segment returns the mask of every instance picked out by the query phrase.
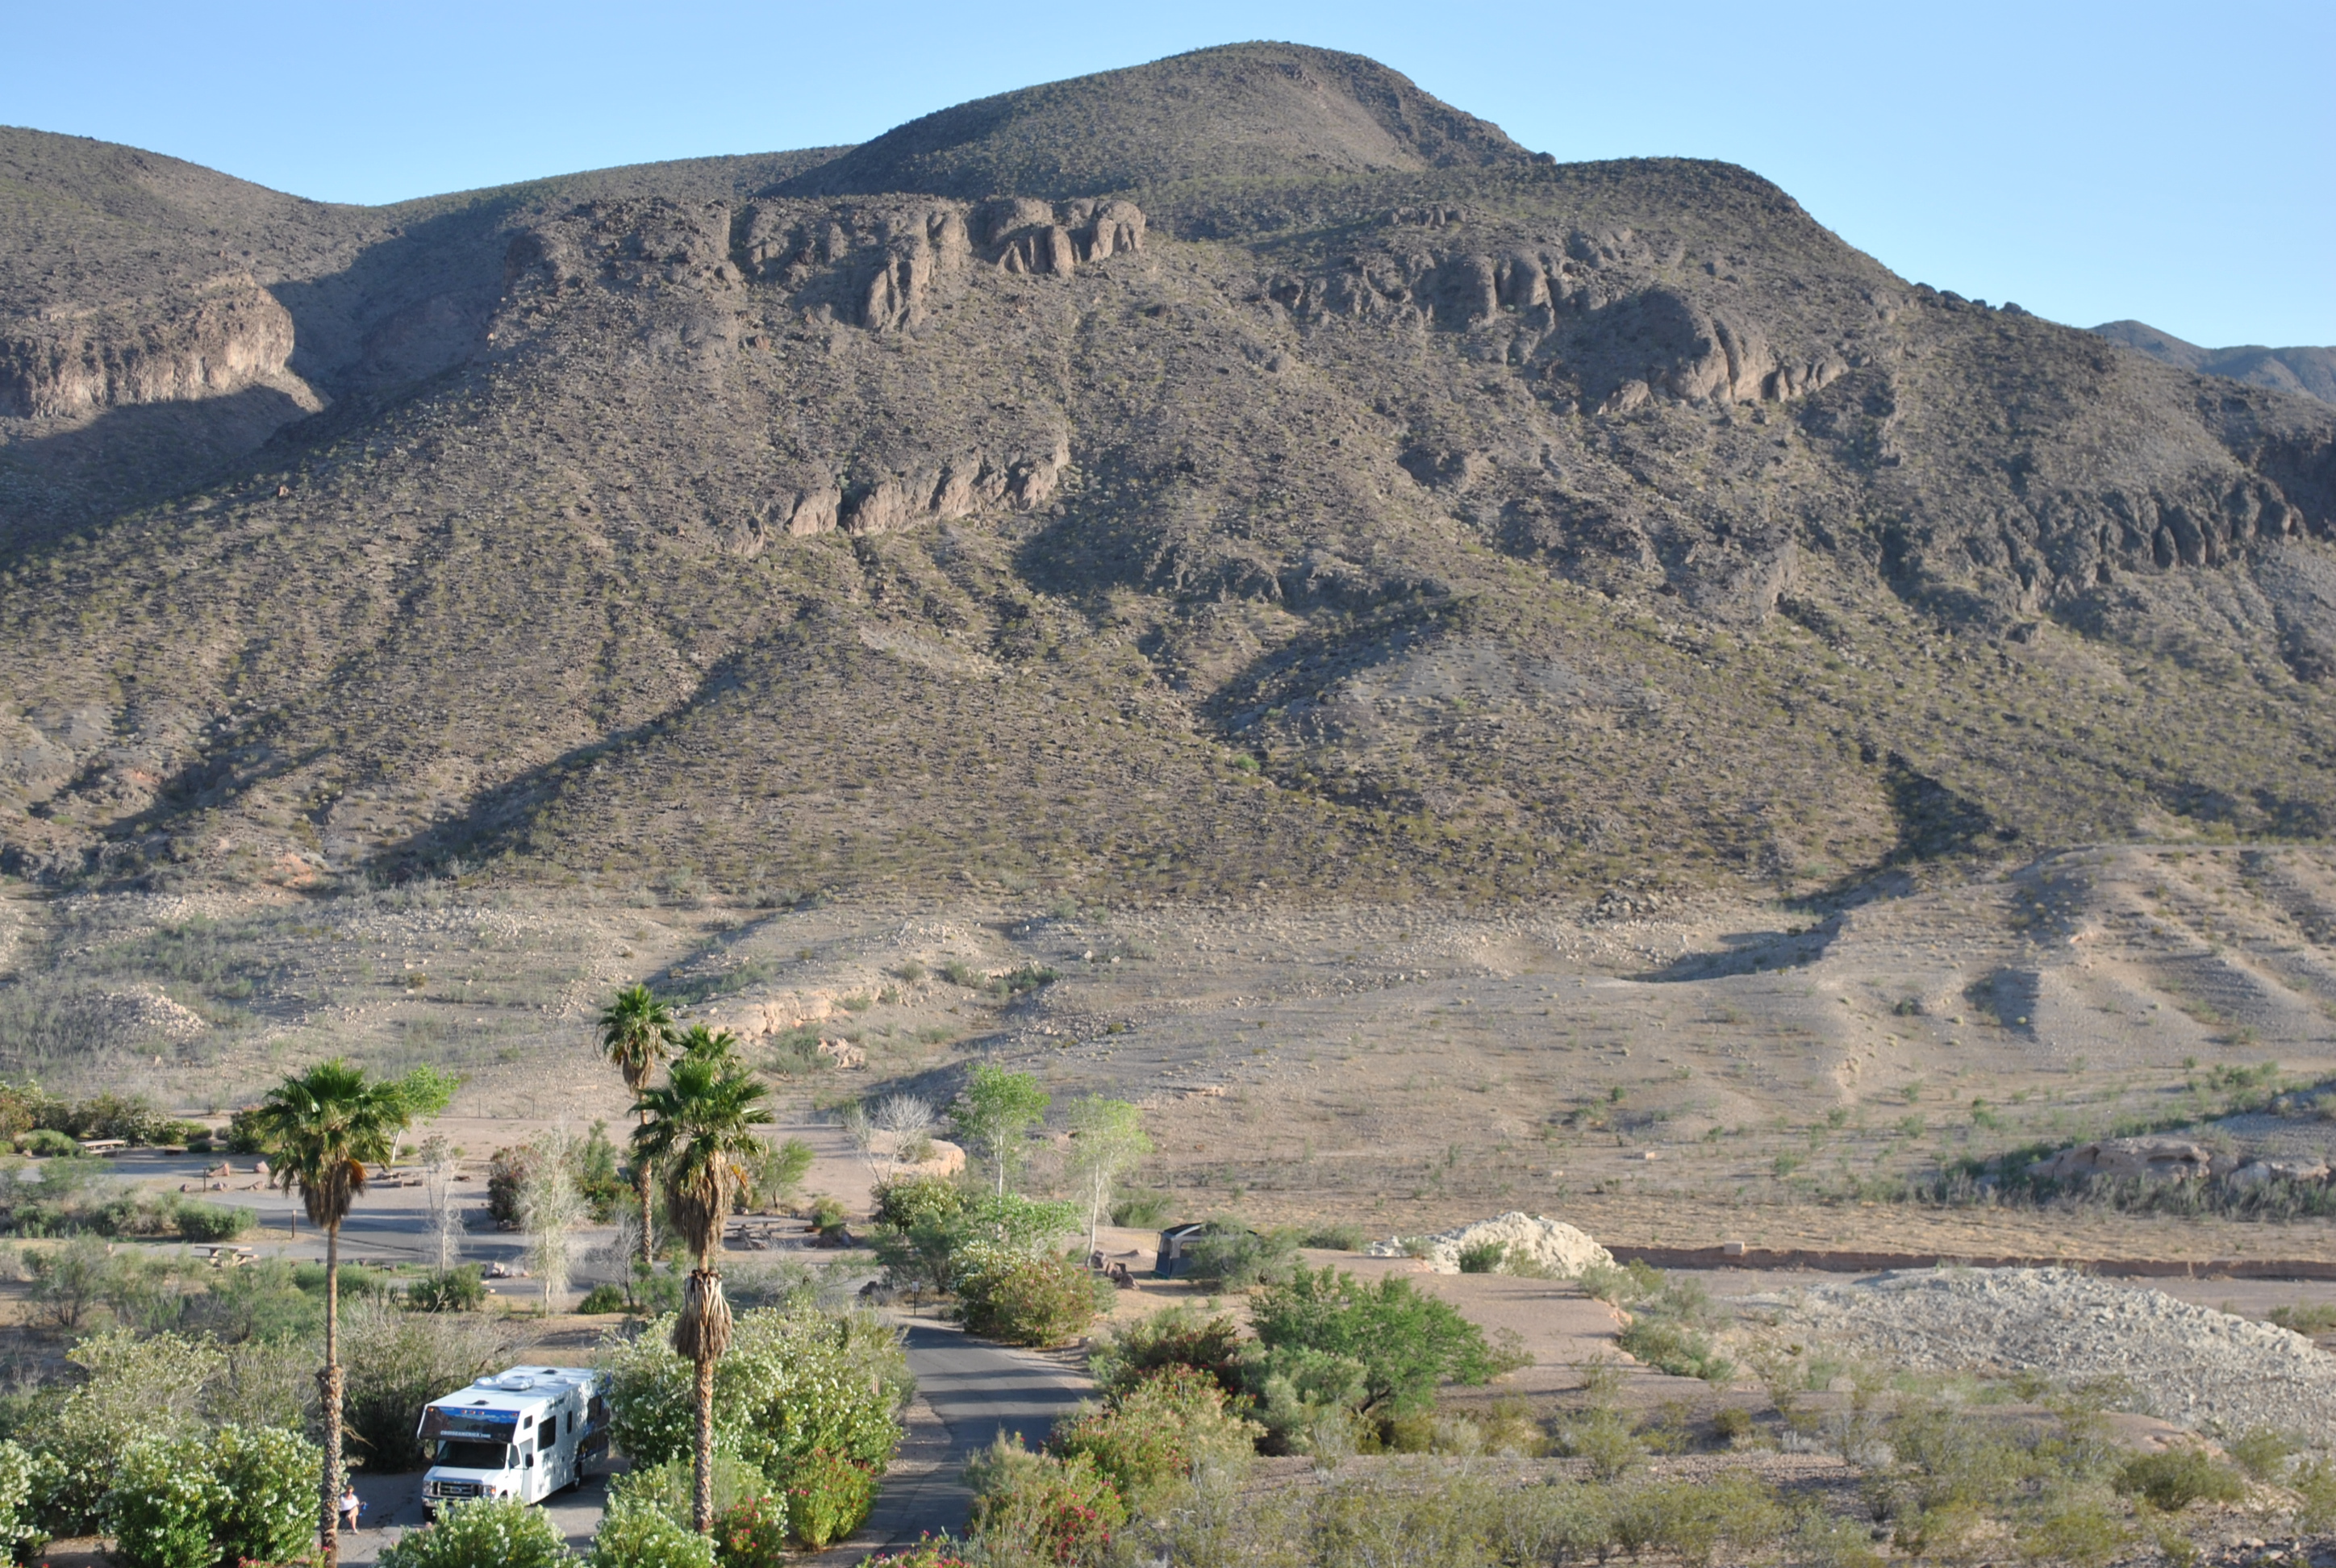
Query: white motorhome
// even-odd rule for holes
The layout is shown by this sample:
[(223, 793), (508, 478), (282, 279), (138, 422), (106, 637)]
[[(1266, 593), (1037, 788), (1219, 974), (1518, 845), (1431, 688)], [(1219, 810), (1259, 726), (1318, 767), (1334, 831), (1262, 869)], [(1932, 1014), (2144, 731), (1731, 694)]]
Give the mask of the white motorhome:
[(507, 1496), (533, 1504), (577, 1485), (608, 1446), (605, 1373), (587, 1368), (522, 1365), (488, 1377), (424, 1407), (418, 1433), (431, 1465), (422, 1486), (425, 1510), (433, 1515), (447, 1502), (482, 1496)]

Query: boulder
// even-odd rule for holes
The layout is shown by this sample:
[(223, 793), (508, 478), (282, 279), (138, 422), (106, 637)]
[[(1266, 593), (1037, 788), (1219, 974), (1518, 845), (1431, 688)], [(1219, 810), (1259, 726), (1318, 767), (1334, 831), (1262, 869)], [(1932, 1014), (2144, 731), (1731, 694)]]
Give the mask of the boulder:
[(1560, 1276), (1576, 1277), (1591, 1265), (1613, 1265), (1611, 1254), (1582, 1231), (1564, 1222), (1513, 1211), (1490, 1219), (1407, 1242), (1398, 1238), (1371, 1244), (1368, 1254), (1377, 1257), (1399, 1257), (1424, 1249), (1425, 1260), (1433, 1272), (1457, 1274), (1462, 1252), (1494, 1242), (1509, 1247), (1511, 1253)]
[(2064, 1150), (2030, 1166), (2031, 1176), (2058, 1181), (2098, 1177), (2182, 1180), (2203, 1178), (2213, 1174), (2214, 1155), (2204, 1144), (2164, 1135), (2101, 1140)]
[(2283, 1180), (2302, 1183), (2324, 1183), (2330, 1179), (2331, 1168), (2324, 1160), (2302, 1158), (2263, 1159), (2251, 1159), (2225, 1174), (2223, 1179), (2226, 1186), (2240, 1189), (2255, 1187), (2274, 1180)]

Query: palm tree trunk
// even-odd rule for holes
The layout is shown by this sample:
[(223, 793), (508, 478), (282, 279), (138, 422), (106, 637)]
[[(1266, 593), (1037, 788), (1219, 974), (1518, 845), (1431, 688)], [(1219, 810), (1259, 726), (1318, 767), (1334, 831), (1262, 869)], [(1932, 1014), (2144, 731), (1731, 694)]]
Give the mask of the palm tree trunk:
[(714, 1427), (712, 1407), (715, 1361), (713, 1356), (701, 1354), (695, 1363), (695, 1398), (696, 1414), (693, 1530), (701, 1534), (711, 1534), (714, 1516)]
[(344, 1483), (342, 1423), (343, 1377), (337, 1356), (337, 1255), (339, 1225), (328, 1225), (326, 1285), (326, 1365), (319, 1377), (325, 1428), (325, 1451), (319, 1556), (324, 1568), (337, 1568), (339, 1500)]
[[(648, 1161), (637, 1152), (635, 1157), (641, 1207), (640, 1250), (640, 1263), (644, 1270), (654, 1269), (652, 1183)], [(637, 1119), (644, 1125), (647, 1121), (647, 1113), (640, 1113)]]

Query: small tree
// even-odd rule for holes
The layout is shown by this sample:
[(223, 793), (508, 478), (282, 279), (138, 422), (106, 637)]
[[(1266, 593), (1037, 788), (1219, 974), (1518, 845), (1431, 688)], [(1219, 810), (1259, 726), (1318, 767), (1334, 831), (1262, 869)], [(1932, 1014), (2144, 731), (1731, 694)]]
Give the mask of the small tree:
[(572, 1265), (572, 1232), (586, 1218), (586, 1204), (571, 1174), (570, 1139), (564, 1132), (553, 1131), (532, 1140), (534, 1157), (527, 1165), (520, 1194), (521, 1222), (530, 1237), (527, 1254), (530, 1269), (540, 1281), (544, 1312), (552, 1311), (554, 1299), (567, 1290)]
[(1089, 1095), (1074, 1103), (1070, 1115), (1072, 1142), (1069, 1165), (1088, 1211), (1087, 1247), (1091, 1253), (1095, 1249), (1101, 1221), (1108, 1213), (1114, 1187), (1120, 1175), (1152, 1151), (1152, 1144), (1143, 1127), (1140, 1110), (1130, 1103)]
[(979, 1147), (992, 1166), (998, 1195), (1005, 1194), (1011, 1167), (1018, 1163), (1021, 1144), (1028, 1129), (1042, 1120), (1052, 1100), (1033, 1074), (1012, 1073), (986, 1063), (975, 1066), (964, 1089), (950, 1108), (950, 1119), (962, 1139)]
[(458, 1159), (450, 1140), (436, 1133), (424, 1139), (417, 1151), (417, 1161), (423, 1175), (425, 1198), (436, 1254), (436, 1270), (442, 1275), (452, 1270), (460, 1259), (462, 1239), (461, 1214), (453, 1192)]

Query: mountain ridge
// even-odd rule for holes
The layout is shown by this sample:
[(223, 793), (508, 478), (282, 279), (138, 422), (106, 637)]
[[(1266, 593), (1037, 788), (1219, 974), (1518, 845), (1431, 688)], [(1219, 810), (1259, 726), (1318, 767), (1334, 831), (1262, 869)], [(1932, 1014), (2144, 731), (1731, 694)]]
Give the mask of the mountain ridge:
[[(1922, 866), (2129, 837), (2322, 838), (2336, 823), (2336, 419), (2327, 404), (2152, 361), (2101, 337), (1901, 280), (1749, 170), (1680, 159), (1555, 165), (1355, 56), (1246, 44), (1036, 90), (854, 149), (633, 167), (374, 209), (287, 206), (228, 186), (223, 206), (97, 219), (45, 198), (136, 165), (15, 132), (0, 210), (0, 872), (59, 885), (330, 884), (452, 869), (548, 882), (654, 877), (786, 900), (830, 887), (1041, 886), (1080, 897), (1656, 901), (1706, 883), (1835, 897)], [(1390, 101), (1425, 130), (1381, 162)], [(1242, 115), (1205, 112), (1226, 72)]]
[(2127, 319), (2102, 324), (2090, 330), (2164, 362), (2184, 368), (2312, 396), (2325, 402), (2336, 402), (2336, 346), (2268, 347), (2254, 345), (2210, 349), (2182, 340), (2139, 321)]

